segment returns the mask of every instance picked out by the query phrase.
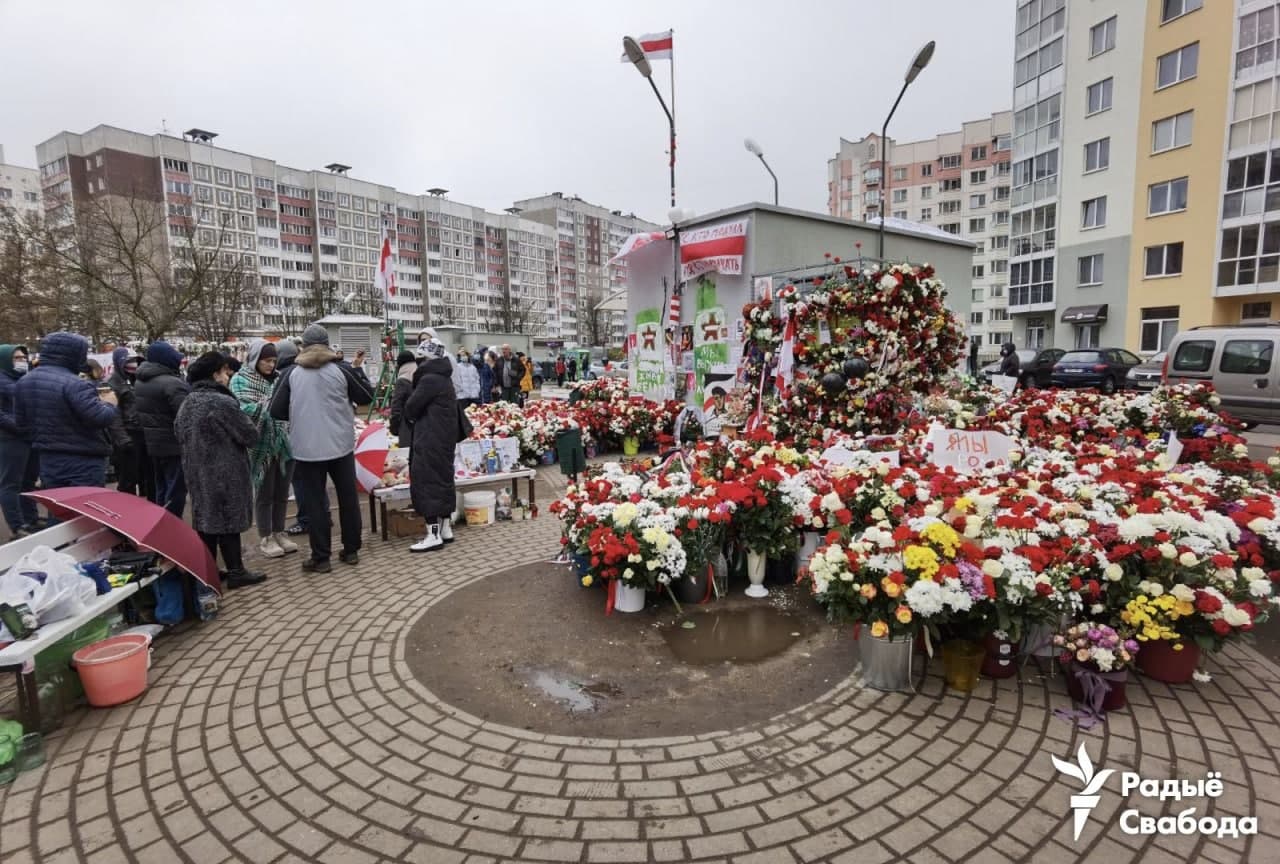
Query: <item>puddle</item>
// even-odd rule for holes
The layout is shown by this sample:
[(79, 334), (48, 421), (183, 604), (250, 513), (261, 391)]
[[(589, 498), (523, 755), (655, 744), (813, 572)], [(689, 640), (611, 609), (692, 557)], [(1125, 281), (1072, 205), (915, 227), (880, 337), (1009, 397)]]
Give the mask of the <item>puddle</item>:
[(530, 683), (548, 697), (565, 705), (571, 714), (592, 712), (598, 709), (600, 700), (621, 696), (621, 688), (606, 682), (581, 683), (545, 670), (530, 670), (528, 674)]
[(691, 628), (681, 625), (662, 628), (662, 636), (678, 660), (689, 665), (707, 665), (729, 662), (747, 663), (763, 660), (782, 653), (810, 631), (812, 625), (801, 617), (783, 612), (771, 605), (761, 605), (747, 608), (712, 610), (695, 614), (688, 619), (697, 625)]

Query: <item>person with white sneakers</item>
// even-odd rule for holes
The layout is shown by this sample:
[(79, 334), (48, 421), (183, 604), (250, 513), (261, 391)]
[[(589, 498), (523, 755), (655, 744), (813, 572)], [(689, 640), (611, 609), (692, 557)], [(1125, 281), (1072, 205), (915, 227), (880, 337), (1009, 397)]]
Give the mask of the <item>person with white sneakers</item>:
[(416, 352), (417, 368), (413, 380), (413, 390), (404, 407), (401, 422), (403, 439), (406, 425), (411, 436), (410, 488), (413, 507), (427, 522), (427, 532), (423, 539), (409, 548), (413, 553), (437, 550), (453, 539), (451, 516), (455, 508), (454, 457), (456, 444), (467, 436), (465, 415), (459, 411), (457, 397), (451, 378), (451, 366), (446, 347), (439, 341), (429, 339), (419, 345)]
[(293, 465), (289, 443), (288, 424), (271, 416), (270, 403), (279, 374), (277, 370), (278, 351), (275, 343), (255, 338), (250, 344), (245, 361), (230, 382), (230, 389), (239, 401), (241, 408), (253, 422), (258, 432), (258, 439), (249, 449), (250, 463), (255, 499), (255, 521), (261, 539), (259, 549), (266, 558), (278, 558), (298, 551), (298, 545), (284, 532)]

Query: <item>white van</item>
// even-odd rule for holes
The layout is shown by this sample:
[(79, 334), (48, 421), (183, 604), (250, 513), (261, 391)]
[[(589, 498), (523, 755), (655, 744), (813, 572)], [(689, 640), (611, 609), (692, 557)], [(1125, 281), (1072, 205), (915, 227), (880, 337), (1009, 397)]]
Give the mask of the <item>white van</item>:
[(1223, 410), (1250, 425), (1280, 423), (1280, 353), (1277, 349), (1280, 338), (1280, 324), (1269, 322), (1254, 324), (1217, 325), (1196, 327), (1176, 334), (1169, 347), (1164, 367), (1163, 380), (1169, 382), (1201, 381), (1211, 383), (1221, 398)]

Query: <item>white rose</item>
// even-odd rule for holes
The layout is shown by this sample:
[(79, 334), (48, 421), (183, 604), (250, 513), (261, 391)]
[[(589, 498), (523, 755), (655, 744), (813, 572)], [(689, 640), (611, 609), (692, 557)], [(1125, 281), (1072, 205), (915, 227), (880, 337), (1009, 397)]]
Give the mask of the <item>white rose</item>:
[(1223, 618), (1231, 627), (1240, 627), (1250, 623), (1251, 619), (1247, 612), (1234, 606), (1230, 606), (1223, 610)]
[(1249, 589), (1251, 596), (1259, 598), (1265, 598), (1270, 596), (1272, 590), (1270, 581), (1264, 578), (1251, 581), (1249, 584)]
[(1179, 584), (1174, 586), (1170, 591), (1171, 595), (1180, 601), (1193, 602), (1195, 596), (1194, 591), (1191, 587), (1184, 584)]
[(1194, 553), (1188, 551), (1181, 554), (1178, 559), (1180, 565), (1189, 568), (1195, 566), (1198, 562), (1198, 560)]
[(1163, 543), (1157, 547), (1163, 558), (1168, 560), (1172, 560), (1178, 557), (1178, 553), (1175, 547), (1169, 543)]
[(1003, 566), (996, 560), (987, 559), (983, 563), (981, 568), (984, 574), (994, 579), (999, 577), (1003, 572)]

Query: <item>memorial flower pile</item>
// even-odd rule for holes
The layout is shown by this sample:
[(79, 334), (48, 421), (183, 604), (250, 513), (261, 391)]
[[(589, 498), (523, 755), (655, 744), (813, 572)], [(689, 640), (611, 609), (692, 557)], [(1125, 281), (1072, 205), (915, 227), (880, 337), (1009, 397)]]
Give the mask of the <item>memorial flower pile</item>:
[(1064, 663), (1074, 662), (1091, 665), (1101, 672), (1117, 672), (1130, 666), (1135, 660), (1139, 650), (1139, 643), (1131, 638), (1126, 638), (1110, 625), (1096, 622), (1084, 622), (1068, 628), (1064, 633), (1054, 635), (1054, 644), (1060, 651), (1061, 658)]

